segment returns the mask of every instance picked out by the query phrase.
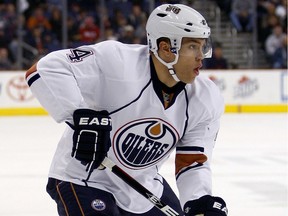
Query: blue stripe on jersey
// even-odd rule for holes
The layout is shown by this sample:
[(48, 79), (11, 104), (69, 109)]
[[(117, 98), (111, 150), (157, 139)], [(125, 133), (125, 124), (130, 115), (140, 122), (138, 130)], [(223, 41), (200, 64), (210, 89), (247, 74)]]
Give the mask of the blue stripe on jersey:
[(28, 83), (27, 81), (29, 88), (33, 83), (33, 82), (40, 78), (40, 76), (37, 72), (35, 75), (28, 80)]
[(186, 102), (187, 106), (186, 104), (186, 118), (185, 125), (182, 136), (183, 138), (184, 136), (185, 135), (188, 124), (189, 116), (188, 110), (189, 106), (189, 101), (187, 91), (184, 87), (184, 90)]
[(197, 152), (201, 151), (199, 152), (204, 152), (204, 148), (202, 147), (189, 146), (185, 146), (183, 147), (176, 147), (176, 151), (199, 151)]
[(150, 84), (152, 82), (151, 78), (141, 91), (139, 95), (133, 100), (129, 103), (109, 113), (110, 115), (114, 113), (118, 112), (123, 109), (129, 106), (133, 103), (137, 101), (141, 96), (145, 90)]
[(188, 167), (179, 172), (176, 176), (176, 181), (179, 177), (179, 176), (187, 171), (198, 167), (203, 166), (203, 164), (199, 163), (193, 166)]

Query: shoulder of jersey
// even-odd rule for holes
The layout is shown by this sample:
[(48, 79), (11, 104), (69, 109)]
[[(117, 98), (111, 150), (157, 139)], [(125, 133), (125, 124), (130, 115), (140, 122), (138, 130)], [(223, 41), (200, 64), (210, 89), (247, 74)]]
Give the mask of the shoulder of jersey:
[[(133, 80), (134, 75), (136, 79), (147, 75), (149, 66), (149, 51), (148, 46), (144, 45), (130, 44), (124, 44), (120, 42), (114, 41), (105, 41), (94, 45), (93, 49), (95, 53), (95, 60), (100, 68), (107, 73), (114, 73), (117, 71), (119, 78), (129, 76)], [(110, 74), (114, 77), (116, 75)]]
[(65, 49), (52, 52), (48, 54), (43, 58), (41, 59), (42, 61), (47, 59), (49, 60), (54, 58), (61, 59), (65, 59), (73, 63), (77, 62), (81, 62), (83, 58), (93, 54), (96, 56), (96, 60), (100, 62), (100, 64), (102, 60), (104, 64), (113, 60), (116, 65), (118, 61), (119, 62), (124, 63), (128, 61), (128, 60), (132, 61), (140, 57), (147, 57), (149, 53), (147, 45), (129, 44), (124, 44), (117, 41), (110, 40), (106, 41), (100, 42), (96, 44), (83, 46), (71, 49)]
[(121, 60), (123, 64), (123, 60), (127, 60), (131, 59), (132, 60), (140, 56), (146, 57), (149, 53), (148, 48), (146, 45), (134, 44), (125, 44), (117, 41), (109, 40), (108, 41), (104, 41), (97, 44), (93, 45), (94, 50), (97, 56), (109, 57), (113, 57), (114, 60)]
[(219, 89), (215, 83), (207, 77), (203, 75), (199, 75), (195, 80), (195, 84), (192, 91), (193, 91), (192, 97), (194, 97), (197, 102), (195, 105), (196, 107), (197, 105), (199, 110), (201, 108), (198, 106), (203, 106), (201, 107), (209, 112), (209, 113), (214, 112), (220, 113), (223, 112), (224, 106), (224, 100), (222, 95)]

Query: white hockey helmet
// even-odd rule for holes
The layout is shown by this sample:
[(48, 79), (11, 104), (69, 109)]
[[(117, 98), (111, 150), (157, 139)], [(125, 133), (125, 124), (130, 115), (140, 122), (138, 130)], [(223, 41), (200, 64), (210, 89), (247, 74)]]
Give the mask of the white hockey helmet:
[[(179, 55), (178, 52), (181, 47), (182, 37), (195, 38), (200, 38), (207, 39), (206, 43), (202, 51), (205, 58), (210, 58), (212, 55), (212, 46), (210, 40), (210, 30), (204, 17), (198, 12), (192, 8), (182, 4), (163, 4), (153, 10), (149, 17), (146, 25), (147, 39), (148, 44), (150, 49), (154, 54), (160, 62), (167, 66), (170, 71), (171, 75), (175, 74), (173, 69), (173, 65), (177, 63)], [(158, 50), (157, 39), (162, 38), (162, 37), (170, 39), (171, 46), (171, 50), (175, 53), (176, 58), (173, 62), (169, 63), (164, 62), (158, 55), (157, 50)], [(174, 78), (178, 82), (176, 74)]]

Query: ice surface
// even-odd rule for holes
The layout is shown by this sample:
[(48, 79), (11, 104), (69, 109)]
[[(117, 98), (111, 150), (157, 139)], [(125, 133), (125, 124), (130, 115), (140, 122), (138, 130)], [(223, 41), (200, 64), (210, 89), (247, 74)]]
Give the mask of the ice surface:
[[(288, 216), (288, 132), (288, 114), (224, 114), (213, 157), (213, 191), (214, 195), (222, 196), (226, 200), (229, 211), (229, 216), (241, 216), (245, 215), (262, 216), (268, 216), (275, 215)], [(56, 206), (45, 191), (47, 175), (52, 157), (58, 141), (66, 124), (57, 124), (49, 116), (31, 117), (0, 117), (0, 216), (57, 216)], [(161, 172), (171, 184), (177, 193), (174, 177), (174, 157), (172, 156), (161, 170)]]

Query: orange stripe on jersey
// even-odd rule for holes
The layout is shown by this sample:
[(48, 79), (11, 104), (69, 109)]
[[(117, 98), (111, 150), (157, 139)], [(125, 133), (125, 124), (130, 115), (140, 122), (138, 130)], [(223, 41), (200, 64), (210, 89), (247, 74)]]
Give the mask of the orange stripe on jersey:
[(33, 73), (37, 71), (37, 63), (34, 64), (34, 65), (27, 70), (25, 77), (27, 79), (28, 76)]
[(205, 163), (203, 162), (207, 161), (207, 157), (203, 154), (176, 154), (175, 163), (175, 173), (178, 174), (178, 173), (182, 168), (187, 167), (192, 164), (196, 162), (199, 163)]

